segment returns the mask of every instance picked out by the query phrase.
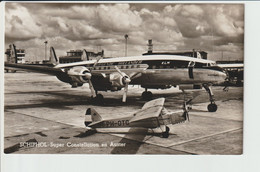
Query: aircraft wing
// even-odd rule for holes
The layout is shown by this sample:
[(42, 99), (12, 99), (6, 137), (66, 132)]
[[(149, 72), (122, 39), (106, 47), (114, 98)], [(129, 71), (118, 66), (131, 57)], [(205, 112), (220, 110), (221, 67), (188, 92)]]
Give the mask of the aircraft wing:
[(55, 75), (64, 74), (64, 73), (61, 69), (52, 67), (52, 66), (39, 65), (25, 64), (9, 63), (5, 63), (5, 68), (8, 69), (21, 70), (28, 71), (32, 71), (40, 73), (43, 73), (51, 75)]
[(241, 63), (237, 64), (239, 63), (235, 64), (218, 64), (218, 66), (225, 69), (226, 68), (244, 68), (244, 64)]
[(88, 125), (88, 127), (91, 127), (95, 125), (103, 122), (104, 121), (95, 121), (97, 122), (93, 122)]
[(162, 110), (165, 99), (164, 98), (160, 98), (146, 103), (141, 110), (134, 114), (134, 116), (129, 122), (131, 123), (143, 120), (146, 120), (156, 118), (160, 115)]
[(142, 110), (152, 107), (157, 106), (163, 106), (165, 101), (165, 98), (159, 98), (154, 100), (153, 100), (146, 103), (144, 105), (142, 108)]

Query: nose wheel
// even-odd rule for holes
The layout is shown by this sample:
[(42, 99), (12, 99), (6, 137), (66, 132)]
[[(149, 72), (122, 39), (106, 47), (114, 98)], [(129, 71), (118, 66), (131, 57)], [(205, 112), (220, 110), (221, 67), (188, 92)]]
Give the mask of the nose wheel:
[(218, 107), (217, 106), (215, 103), (210, 103), (212, 104), (209, 104), (207, 108), (209, 112), (216, 112)]
[(203, 86), (208, 93), (209, 94), (210, 102), (211, 102), (208, 106), (207, 108), (209, 112), (216, 112), (218, 107), (217, 106), (215, 103), (214, 95), (210, 86), (206, 85), (203, 85)]

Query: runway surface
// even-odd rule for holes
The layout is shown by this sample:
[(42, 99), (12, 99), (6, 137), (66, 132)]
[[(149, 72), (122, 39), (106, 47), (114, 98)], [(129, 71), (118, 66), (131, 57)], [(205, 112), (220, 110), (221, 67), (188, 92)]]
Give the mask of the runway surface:
[[(194, 98), (192, 108), (190, 112), (190, 122), (170, 126), (170, 134), (169, 138), (162, 138), (157, 130), (151, 131), (146, 135), (140, 130), (128, 130), (124, 129), (104, 130), (100, 133), (88, 132), (85, 127), (84, 122), (86, 109), (90, 107), (94, 108), (101, 114), (104, 119), (125, 116), (132, 114), (142, 107), (145, 102), (141, 98), (141, 93), (145, 90), (142, 88), (130, 86), (126, 105), (121, 102), (122, 96), (122, 91), (116, 92), (101, 92), (105, 98), (104, 105), (95, 105), (90, 102), (90, 91), (86, 83), (83, 87), (73, 88), (68, 84), (60, 82), (56, 77), (42, 74), (20, 72), (20, 73), (5, 73), (4, 122), (4, 148), (5, 153), (25, 154), (218, 154), (231, 155), (243, 153), (243, 88), (230, 88), (228, 92), (224, 92), (222, 87), (213, 87), (213, 90), (218, 108), (217, 112), (211, 113), (206, 110), (209, 103), (208, 93), (204, 90), (188, 91), (185, 99)], [(154, 94), (154, 98), (166, 97), (165, 106), (168, 110), (178, 110), (182, 108), (183, 98), (182, 92), (175, 88), (164, 90), (151, 90)]]

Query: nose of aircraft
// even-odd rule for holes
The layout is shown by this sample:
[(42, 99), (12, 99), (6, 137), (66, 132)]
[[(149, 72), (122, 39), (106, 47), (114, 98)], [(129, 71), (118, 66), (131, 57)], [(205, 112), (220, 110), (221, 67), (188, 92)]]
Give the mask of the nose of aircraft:
[(222, 71), (224, 72), (220, 72), (219, 77), (220, 79), (219, 83), (222, 83), (220, 84), (224, 83), (229, 80), (229, 76), (227, 72), (228, 71)]

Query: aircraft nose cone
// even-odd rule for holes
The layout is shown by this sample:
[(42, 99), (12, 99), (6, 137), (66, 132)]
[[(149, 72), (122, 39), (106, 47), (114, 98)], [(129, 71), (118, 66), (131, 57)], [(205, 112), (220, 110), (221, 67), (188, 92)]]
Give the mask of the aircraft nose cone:
[(229, 77), (227, 73), (225, 72), (221, 72), (220, 76), (220, 80), (222, 80), (219, 82), (223, 83), (227, 81)]
[(128, 83), (130, 83), (132, 81), (128, 78), (126, 78), (125, 82)]
[(226, 81), (229, 77), (228, 72), (224, 72), (223, 75), (223, 77)]

